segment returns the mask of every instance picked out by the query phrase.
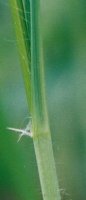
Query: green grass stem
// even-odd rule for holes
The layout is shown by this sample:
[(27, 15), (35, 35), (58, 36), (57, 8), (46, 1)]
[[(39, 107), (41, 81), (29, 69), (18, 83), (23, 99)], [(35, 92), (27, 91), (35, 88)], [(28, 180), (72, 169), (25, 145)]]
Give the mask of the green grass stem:
[[(29, 27), (27, 23), (24, 19), (25, 19), (29, 20), (30, 18), (28, 15), (25, 15), (25, 7), (28, 5), (26, 0), (26, 5), (24, 0), (10, 0), (11, 7), (13, 14), (14, 22), (16, 31), (17, 39), (20, 55), (25, 85), (28, 105), (30, 106), (31, 113), (32, 117), (33, 139), (34, 147), (37, 161), (38, 169), (43, 197), (43, 200), (61, 200), (60, 195), (57, 176), (52, 146), (51, 134), (50, 132), (48, 120), (46, 104), (45, 91), (44, 70), (43, 46), (42, 42), (41, 23), (41, 17), (40, 0), (31, 0), (30, 2), (30, 6), (28, 9), (30, 8), (31, 14), (31, 58), (30, 57), (30, 48), (28, 40), (25, 40), (29, 37), (28, 32), (28, 27)], [(30, 60), (31, 60), (31, 64), (30, 65)]]
[(31, 68), (32, 92), (32, 110), (33, 130), (33, 139), (36, 156), (38, 167), (39, 174), (40, 178), (41, 186), (43, 197), (44, 200), (60, 200), (60, 196), (56, 171), (54, 157), (53, 153), (51, 137), (48, 120), (46, 104), (45, 95), (44, 73), (43, 50), (42, 40), (41, 25), (41, 17), (40, 0), (32, 0), (31, 3)]

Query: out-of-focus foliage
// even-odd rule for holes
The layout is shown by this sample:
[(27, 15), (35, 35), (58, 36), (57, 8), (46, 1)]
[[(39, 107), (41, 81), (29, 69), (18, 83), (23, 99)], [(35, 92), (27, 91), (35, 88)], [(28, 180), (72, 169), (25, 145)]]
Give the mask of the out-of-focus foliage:
[[(62, 196), (62, 200), (80, 200), (86, 198), (86, 160), (85, 156), (86, 152), (86, 91), (86, 83), (86, 4), (84, 0), (77, 0), (73, 1), (61, 0), (54, 1), (46, 0), (42, 1), (42, 10), (43, 24), (42, 24), (44, 43), (45, 61), (46, 83), (46, 89), (50, 124), (52, 135), (53, 145), (56, 164), (58, 170), (59, 182)], [(23, 138), (18, 144), (17, 142), (18, 136), (6, 130), (6, 126), (19, 127), (24, 127), (29, 119), (25, 119), (28, 115), (27, 110), (27, 104), (19, 60), (16, 44), (16, 40), (13, 27), (9, 5), (9, 1), (4, 1), (0, 1), (0, 199), (7, 200), (26, 200), (31, 199), (40, 200), (42, 199), (35, 157), (33, 144), (30, 138)], [(25, 123), (22, 122), (25, 120)]]

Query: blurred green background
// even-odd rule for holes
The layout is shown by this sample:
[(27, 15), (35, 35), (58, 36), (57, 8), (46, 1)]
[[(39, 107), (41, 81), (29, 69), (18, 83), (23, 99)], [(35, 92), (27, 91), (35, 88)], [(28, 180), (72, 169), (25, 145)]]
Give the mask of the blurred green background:
[[(42, 9), (42, 25), (44, 46), (45, 64), (46, 88), (48, 111), (53, 144), (54, 153), (60, 188), (62, 200), (82, 200), (86, 199), (86, 0), (59, 0), (55, 1), (47, 0), (41, 1)], [(15, 33), (13, 26), (11, 14), (10, 12), (9, 1), (5, 0), (1, 0), (0, 3), (0, 200), (42, 200), (40, 185), (34, 150), (33, 144), (31, 139), (26, 137), (22, 138), (20, 142), (17, 144), (18, 134), (7, 131), (6, 127), (10, 126), (11, 127), (24, 128), (28, 121), (28, 115), (27, 104), (21, 71), (17, 47)]]

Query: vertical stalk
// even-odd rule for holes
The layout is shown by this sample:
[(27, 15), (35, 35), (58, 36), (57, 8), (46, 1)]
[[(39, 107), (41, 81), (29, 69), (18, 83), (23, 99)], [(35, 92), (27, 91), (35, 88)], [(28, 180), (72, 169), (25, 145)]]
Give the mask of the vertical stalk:
[(52, 145), (51, 136), (48, 121), (48, 120), (45, 97), (44, 73), (43, 52), (42, 40), (41, 29), (41, 23), (40, 4), (40, 0), (30, 0), (31, 11), (31, 68), (30, 65), (30, 48), (28, 40), (29, 40), (28, 28), (29, 28), (28, 24), (28, 20), (26, 23), (25, 18), (30, 19), (27, 14), (26, 16), (25, 13), (25, 6), (26, 8), (27, 4), (29, 9), (29, 4), (28, 4), (29, 0), (10, 0), (11, 8), (13, 15), (17, 39), (21, 62), (21, 65), (23, 73), (25, 85), (26, 90), (27, 100), (32, 116), (33, 135), (33, 139), (36, 156), (37, 161), (40, 180), (42, 190), (43, 198), (45, 200), (61, 200), (60, 196), (57, 177), (54, 159)]
[(48, 121), (46, 105), (45, 96), (44, 75), (43, 51), (42, 41), (41, 28), (41, 21), (40, 4), (40, 0), (31, 0), (31, 71), (32, 97), (32, 109), (31, 107), (32, 113), (32, 117), (33, 135), (33, 139), (36, 156), (38, 167), (39, 174), (42, 191), (43, 197), (44, 200), (60, 200), (60, 196), (56, 171), (53, 153), (51, 137)]

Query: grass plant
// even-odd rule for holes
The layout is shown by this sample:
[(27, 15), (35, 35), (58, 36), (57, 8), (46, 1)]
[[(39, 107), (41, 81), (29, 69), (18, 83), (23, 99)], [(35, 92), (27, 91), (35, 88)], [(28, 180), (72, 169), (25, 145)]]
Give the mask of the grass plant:
[(57, 176), (56, 171), (54, 158), (52, 146), (51, 134), (50, 132), (47, 111), (45, 93), (44, 69), (43, 47), (42, 43), (41, 22), (41, 15), (40, 0), (31, 0), (29, 3), (29, 0), (10, 0), (10, 2), (16, 33), (18, 46), (20, 57), (22, 70), (25, 84), (27, 101), (29, 110), (32, 117), (32, 123), (33, 141), (36, 157), (41, 186), (42, 193), (43, 197), (43, 200), (59, 200), (61, 199), (59, 189)]

